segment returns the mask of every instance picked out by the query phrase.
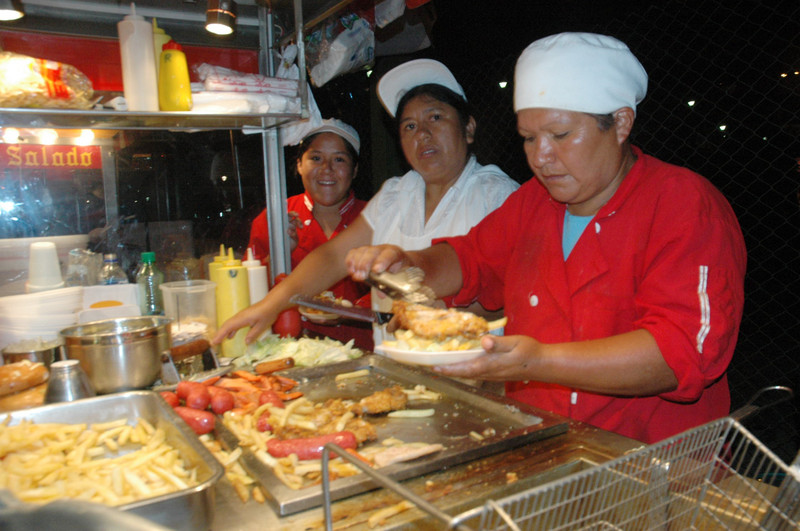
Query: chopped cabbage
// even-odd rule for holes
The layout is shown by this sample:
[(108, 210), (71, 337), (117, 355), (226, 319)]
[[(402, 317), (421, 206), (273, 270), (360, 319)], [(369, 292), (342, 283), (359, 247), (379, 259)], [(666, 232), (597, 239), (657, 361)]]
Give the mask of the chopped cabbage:
[(249, 345), (245, 354), (233, 360), (233, 364), (238, 367), (256, 364), (265, 361), (290, 357), (294, 359), (295, 366), (306, 367), (329, 364), (354, 359), (362, 356), (363, 352), (353, 346), (354, 342), (352, 339), (345, 344), (330, 338), (313, 339), (304, 337), (299, 339), (283, 338), (275, 334), (269, 333)]

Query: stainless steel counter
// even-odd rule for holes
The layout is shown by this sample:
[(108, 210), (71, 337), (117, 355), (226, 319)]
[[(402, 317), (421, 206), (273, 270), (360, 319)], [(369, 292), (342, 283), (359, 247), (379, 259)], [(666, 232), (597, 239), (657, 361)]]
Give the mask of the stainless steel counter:
[[(482, 504), (489, 498), (500, 498), (564, 476), (604, 462), (641, 447), (642, 443), (574, 421), (570, 421), (567, 433), (514, 449), (404, 481), (402, 485), (452, 516)], [(252, 501), (242, 503), (226, 479), (217, 485), (216, 514), (213, 530), (240, 531), (269, 529), (298, 531), (324, 528), (325, 523), (322, 507), (282, 517), (278, 516), (267, 503), (262, 504)], [(379, 510), (399, 502), (401, 498), (392, 492), (380, 488), (369, 492), (334, 502), (332, 510), (335, 530), (365, 530), (370, 516)], [(423, 511), (413, 508), (387, 520), (381, 529), (440, 529), (445, 527)]]

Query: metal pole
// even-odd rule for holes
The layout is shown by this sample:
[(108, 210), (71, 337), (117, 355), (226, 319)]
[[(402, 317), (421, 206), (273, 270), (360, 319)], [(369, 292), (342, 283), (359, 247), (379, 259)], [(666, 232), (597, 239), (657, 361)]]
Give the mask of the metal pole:
[[(277, 274), (289, 272), (290, 268), (289, 238), (286, 228), (288, 217), (286, 205), (287, 194), (285, 172), (282, 145), (278, 128), (271, 128), (262, 131), (262, 147), (265, 176), (266, 208), (269, 228), (270, 248), (270, 272), (272, 282)], [(273, 29), (273, 16), (271, 11), (262, 6), (259, 10), (260, 32), (260, 47), (262, 52), (260, 58), (260, 68), (263, 75), (273, 76), (275, 71), (272, 47), (274, 42)]]

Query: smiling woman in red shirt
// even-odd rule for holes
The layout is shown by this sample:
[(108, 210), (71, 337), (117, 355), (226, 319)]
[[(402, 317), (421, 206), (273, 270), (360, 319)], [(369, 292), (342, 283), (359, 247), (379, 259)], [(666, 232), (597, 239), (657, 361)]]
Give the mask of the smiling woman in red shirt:
[[(291, 264), (293, 269), (313, 250), (334, 237), (358, 217), (367, 202), (356, 198), (352, 189), (352, 183), (357, 174), (360, 139), (354, 128), (336, 119), (323, 120), (322, 125), (308, 133), (300, 143), (296, 168), (304, 187), (304, 193), (287, 198), (287, 209), (289, 216), (288, 228), (291, 245)], [(355, 338), (356, 347), (372, 350), (371, 328), (367, 326), (329, 326), (306, 322), (305, 328), (345, 342)], [(269, 257), (269, 234), (266, 209), (256, 217), (251, 226), (249, 247), (253, 249), (254, 256), (263, 262)], [(365, 284), (345, 278), (329, 288), (335, 296), (355, 303), (369, 292)]]

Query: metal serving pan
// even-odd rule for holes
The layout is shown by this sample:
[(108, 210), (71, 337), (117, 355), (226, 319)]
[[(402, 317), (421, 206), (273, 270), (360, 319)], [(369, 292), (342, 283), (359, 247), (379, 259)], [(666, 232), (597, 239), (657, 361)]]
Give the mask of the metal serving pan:
[[(179, 530), (207, 530), (213, 525), (215, 496), (214, 486), (224, 473), (223, 467), (205, 447), (187, 425), (157, 393), (150, 391), (131, 391), (11, 412), (7, 414), (11, 426), (25, 419), (38, 423), (102, 423), (127, 417), (129, 425), (135, 425), (138, 418), (143, 418), (157, 428), (164, 428), (166, 441), (179, 450), (187, 465), (197, 467), (199, 484), (194, 487), (124, 505), (118, 506), (119, 510), (128, 511), (169, 528)], [(1, 415), (0, 419), (5, 419), (7, 415)]]
[[(381, 472), (396, 480), (402, 480), (500, 452), (535, 441), (566, 433), (568, 425), (564, 418), (482, 390), (413, 366), (403, 365), (381, 355), (368, 355), (358, 359), (319, 367), (292, 369), (281, 373), (298, 381), (298, 388), (310, 401), (321, 402), (329, 398), (358, 399), (396, 384), (408, 389), (420, 384), (443, 395), (440, 401), (410, 403), (409, 408), (435, 408), (435, 416), (423, 418), (390, 418), (386, 416), (371, 416), (370, 420), (377, 428), (378, 442), (389, 437), (395, 437), (406, 442), (441, 443), (445, 450), (422, 458), (381, 468)], [(286, 515), (324, 504), (321, 484), (294, 491), (287, 486), (251, 452), (245, 450), (243, 461), (250, 473), (259, 480), (268, 492), (269, 500), (280, 515)], [(332, 499), (339, 499), (374, 489), (378, 486), (365, 474), (336, 479), (331, 485)], [(238, 445), (236, 438), (221, 422), (216, 422), (216, 435), (222, 444), (232, 449)], [(335, 381), (336, 375), (363, 369), (368, 371), (368, 376)], [(469, 436), (471, 431), (481, 433), (492, 427), (496, 434), (479, 442)]]

